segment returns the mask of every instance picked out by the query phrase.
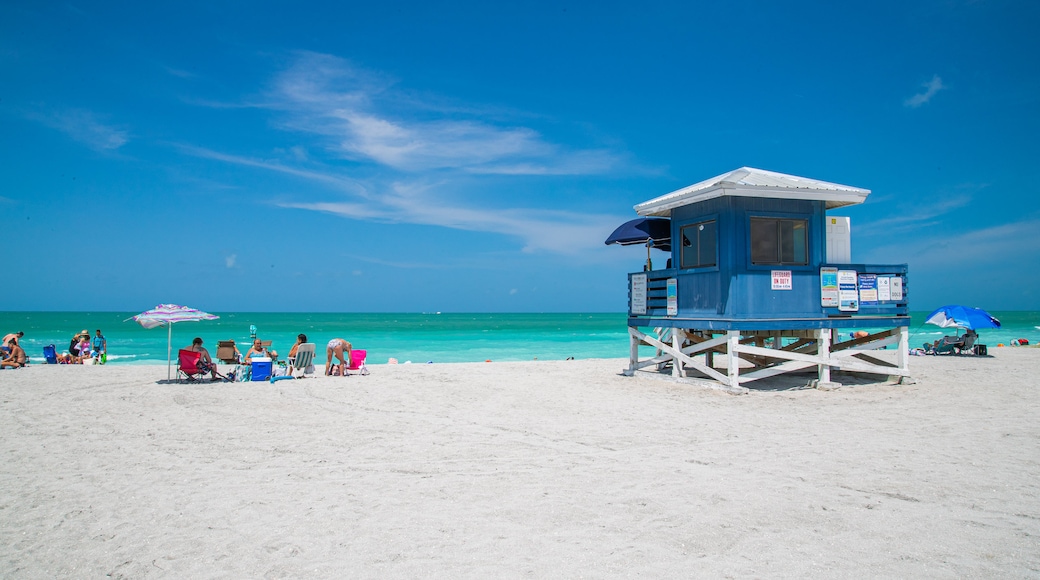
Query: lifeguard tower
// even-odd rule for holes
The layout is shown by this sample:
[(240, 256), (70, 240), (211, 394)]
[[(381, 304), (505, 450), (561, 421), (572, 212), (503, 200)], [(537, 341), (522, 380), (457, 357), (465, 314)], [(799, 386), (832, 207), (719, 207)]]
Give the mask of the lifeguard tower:
[[(639, 216), (670, 218), (671, 237), (669, 241), (671, 257), (666, 268), (629, 274), (629, 309), (630, 361), (626, 375), (650, 367), (689, 379), (734, 392), (747, 392), (744, 383), (815, 367), (816, 386), (837, 386), (831, 379), (831, 369), (885, 375), (899, 381), (908, 375), (908, 265), (851, 264), (849, 218), (825, 215), (827, 211), (864, 202), (870, 190), (744, 167), (634, 206)], [(894, 361), (881, 358), (876, 351), (897, 344)], [(656, 348), (654, 357), (640, 360), (639, 346), (643, 344)], [(865, 336), (853, 337), (842, 329), (871, 329)]]

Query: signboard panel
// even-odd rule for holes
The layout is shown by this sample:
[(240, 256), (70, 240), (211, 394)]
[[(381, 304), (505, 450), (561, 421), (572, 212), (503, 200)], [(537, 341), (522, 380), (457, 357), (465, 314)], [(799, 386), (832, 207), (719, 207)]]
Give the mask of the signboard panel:
[(903, 288), (903, 278), (900, 276), (895, 276), (891, 278), (890, 285), (891, 299), (894, 301), (900, 301), (904, 299)]
[(877, 279), (877, 297), (879, 302), (884, 302), (891, 301), (891, 296), (890, 285), (891, 277), (887, 276), (879, 276)]
[(677, 299), (677, 279), (673, 278), (667, 279), (667, 316), (675, 316), (678, 314)]
[(837, 275), (838, 279), (839, 293), (839, 310), (842, 311), (854, 312), (859, 310), (859, 295), (857, 283), (857, 279), (858, 273), (854, 270), (839, 270)]
[(792, 272), (789, 270), (783, 271), (773, 270), (771, 273), (771, 290), (792, 290), (793, 286), (792, 279)]
[(824, 307), (839, 307), (838, 269), (830, 267), (823, 267), (820, 269), (821, 291), (821, 305)]
[(878, 278), (876, 274), (859, 274), (858, 281), (860, 305), (878, 305)]
[(647, 277), (644, 273), (631, 276), (630, 307), (631, 314), (644, 315), (647, 313)]

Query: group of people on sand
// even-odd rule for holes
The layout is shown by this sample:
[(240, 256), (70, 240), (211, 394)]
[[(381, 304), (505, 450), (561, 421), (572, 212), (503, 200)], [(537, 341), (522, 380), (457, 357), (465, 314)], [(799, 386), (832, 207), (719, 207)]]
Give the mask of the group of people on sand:
[(19, 368), (25, 366), (27, 359), (26, 354), (17, 341), (24, 336), (24, 332), (18, 332), (5, 335), (2, 340), (2, 345), (0, 349), (3, 353), (3, 357), (0, 361), (0, 368)]
[[(345, 375), (350, 363), (352, 348), (351, 343), (341, 338), (333, 338), (327, 345), (326, 351), (327, 359), (325, 367), (325, 375)], [(243, 357), (234, 342), (230, 340), (234, 353), (233, 359), (220, 359), (248, 365), (252, 363), (254, 358), (269, 358), (273, 360), (278, 360), (278, 354), (275, 350), (267, 348), (261, 339), (254, 337), (251, 347)], [(200, 360), (202, 367), (210, 372), (212, 380), (219, 380), (216, 365), (207, 349), (203, 345), (202, 337), (196, 337), (185, 350), (201, 353)], [(287, 357), (290, 361), (294, 359), (300, 346), (307, 342), (307, 336), (302, 333), (297, 335), (297, 340), (290, 349)], [(338, 364), (333, 365), (334, 359), (339, 360)]]
[[(78, 364), (91, 361), (102, 365), (107, 360), (107, 341), (99, 328), (92, 338), (89, 331), (85, 329), (71, 337), (68, 353), (54, 353), (59, 364)], [(6, 334), (2, 340), (0, 351), (3, 355), (0, 361), (0, 368), (19, 368), (25, 366), (28, 362), (28, 358), (24, 350), (19, 343), (20, 339), (24, 337), (24, 332)]]
[(107, 341), (99, 328), (92, 339), (88, 330), (84, 329), (72, 337), (67, 353), (57, 353), (58, 363), (63, 364), (80, 364), (92, 361), (100, 365), (107, 361)]

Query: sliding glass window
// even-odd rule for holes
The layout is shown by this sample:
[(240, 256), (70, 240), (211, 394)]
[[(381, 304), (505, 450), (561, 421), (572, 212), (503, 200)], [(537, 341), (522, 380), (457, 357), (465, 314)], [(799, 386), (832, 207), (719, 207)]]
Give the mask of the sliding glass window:
[(807, 220), (801, 219), (751, 218), (751, 253), (752, 263), (758, 265), (806, 265), (808, 261), (808, 249)]
[(713, 267), (717, 265), (717, 241), (716, 220), (709, 220), (681, 227), (682, 244), (681, 259), (681, 267), (685, 269), (707, 267)]

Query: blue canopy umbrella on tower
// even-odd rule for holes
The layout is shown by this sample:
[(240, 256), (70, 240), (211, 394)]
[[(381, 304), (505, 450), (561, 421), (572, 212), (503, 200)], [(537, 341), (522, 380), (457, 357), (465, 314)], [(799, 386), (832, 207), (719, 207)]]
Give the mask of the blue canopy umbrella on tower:
[(671, 226), (670, 219), (654, 217), (642, 217), (627, 222), (618, 227), (605, 241), (606, 245), (616, 244), (625, 246), (630, 245), (647, 245), (647, 270), (651, 268), (650, 248), (655, 248), (667, 252), (671, 252)]

